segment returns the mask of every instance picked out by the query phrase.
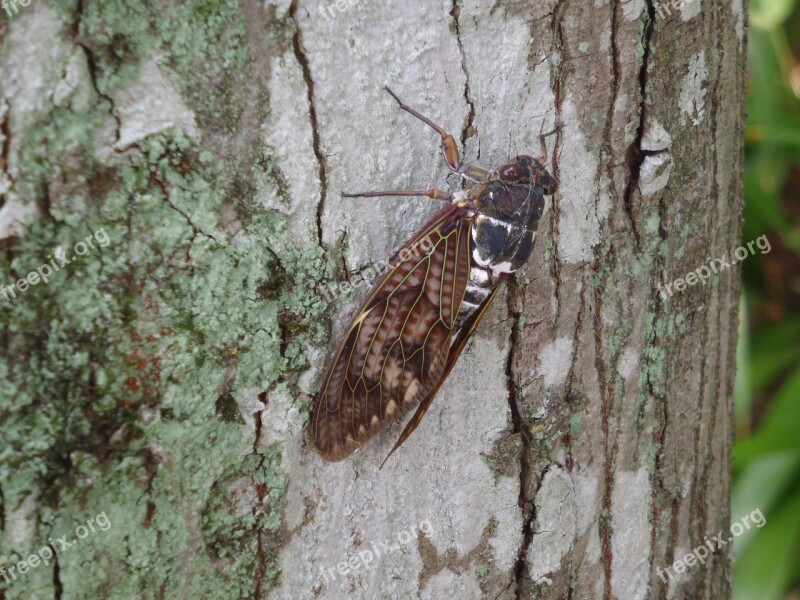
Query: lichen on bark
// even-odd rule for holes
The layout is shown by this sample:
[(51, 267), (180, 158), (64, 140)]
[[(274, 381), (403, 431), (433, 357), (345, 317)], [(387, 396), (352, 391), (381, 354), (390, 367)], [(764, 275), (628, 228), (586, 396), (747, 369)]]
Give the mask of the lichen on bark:
[[(255, 423), (262, 415), (248, 404), (250, 391), (290, 386), (298, 407), (298, 377), (307, 367), (305, 348), (322, 340), (324, 304), (308, 292), (330, 272), (331, 264), (316, 244), (288, 246), (278, 241), (299, 230), (288, 216), (262, 199), (274, 193), (280, 205), (280, 171), (268, 146), (251, 144), (253, 132), (238, 136), (244, 114), (267, 112), (263, 90), (237, 91), (249, 64), (244, 16), (234, 2), (165, 5), (161, 11), (138, 3), (81, 2), (70, 7), (41, 3), (5, 25), (2, 79), (23, 80), (16, 54), (27, 49), (52, 73), (70, 73), (72, 90), (58, 97), (59, 77), (31, 82), (47, 99), (36, 112), (24, 105), (25, 83), (8, 90), (12, 141), (10, 167), (15, 184), (6, 200), (34, 204), (37, 210), (20, 235), (4, 240), (3, 283), (12, 283), (46, 262), (61, 247), (69, 258), (74, 243), (102, 230), (109, 242), (53, 274), (49, 282), (19, 293), (3, 306), (3, 447), (2, 452), (3, 566), (9, 567), (104, 510), (113, 527), (82, 540), (50, 563), (10, 581), (5, 597), (55, 596), (146, 597), (177, 594), (211, 598), (223, 585), (232, 598), (266, 591), (275, 580), (286, 479), (280, 441), (255, 438)], [(184, 104), (161, 103), (159, 115), (136, 108), (156, 95), (154, 78), (141, 79), (143, 67), (157, 56), (158, 73), (179, 92)], [(242, 144), (244, 155), (228, 156), (207, 141), (220, 133)], [(49, 53), (34, 38), (44, 25), (56, 32), (57, 53)], [(249, 421), (253, 437), (242, 437), (242, 412)], [(204, 143), (186, 124), (195, 122), (204, 133)], [(119, 148), (120, 130), (132, 143)], [(152, 127), (152, 118), (162, 118), (161, 129)], [(124, 92), (137, 85), (138, 96)]]

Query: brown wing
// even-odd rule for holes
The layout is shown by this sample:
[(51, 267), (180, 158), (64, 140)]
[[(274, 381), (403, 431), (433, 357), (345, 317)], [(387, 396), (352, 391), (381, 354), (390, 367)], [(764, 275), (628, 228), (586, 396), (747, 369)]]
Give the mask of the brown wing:
[(500, 288), (497, 284), (480, 306), (458, 330), (450, 348), (445, 368), (438, 383), (429, 391), (427, 395), (420, 403), (414, 415), (409, 421), (393, 447), (380, 466), (381, 469), (391, 455), (400, 447), (417, 427), (427, 411), (435, 395), (449, 374), (466, 345), (467, 341), (471, 337), (484, 314), (491, 304)]
[(390, 261), (390, 268), (375, 286), (347, 329), (323, 379), (323, 386), (316, 399), (311, 420), (311, 435), (315, 446), (323, 456), (334, 461), (343, 459), (386, 426), (399, 418), (438, 388), (445, 373), (459, 309), (463, 299), (470, 271), (470, 236), (472, 221), (467, 208), (460, 204), (451, 204), (439, 211)]

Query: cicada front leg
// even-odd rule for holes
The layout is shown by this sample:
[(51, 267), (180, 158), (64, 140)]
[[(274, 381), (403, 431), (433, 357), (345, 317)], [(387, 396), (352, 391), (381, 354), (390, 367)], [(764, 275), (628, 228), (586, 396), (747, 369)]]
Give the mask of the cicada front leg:
[(465, 179), (476, 182), (482, 182), (487, 180), (491, 175), (489, 171), (473, 165), (466, 164), (462, 164), (459, 155), (457, 144), (453, 136), (442, 127), (401, 101), (399, 97), (387, 86), (383, 87), (397, 102), (400, 108), (412, 115), (436, 131), (441, 137), (441, 145), (443, 156), (448, 167), (455, 173)]

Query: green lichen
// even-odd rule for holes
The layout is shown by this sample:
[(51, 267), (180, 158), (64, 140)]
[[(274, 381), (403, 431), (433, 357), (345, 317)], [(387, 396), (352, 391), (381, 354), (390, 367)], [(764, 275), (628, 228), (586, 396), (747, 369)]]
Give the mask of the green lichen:
[(478, 564), (475, 569), (475, 574), (478, 579), (481, 580), (485, 579), (489, 571), (489, 567), (484, 564)]
[(569, 424), (570, 434), (573, 439), (576, 439), (580, 434), (583, 412), (575, 412), (571, 415)]
[(205, 0), (157, 4), (119, 0), (87, 0), (79, 4), (52, 1), (50, 6), (77, 30), (78, 37), (94, 68), (95, 85), (101, 94), (109, 95), (117, 88), (135, 79), (142, 64), (156, 57), (163, 67), (176, 72), (179, 90), (196, 111), (201, 124), (229, 131), (236, 129), (242, 111), (233, 94), (246, 73), (245, 67), (249, 60), (244, 40), (246, 33), (243, 13), (235, 0)]
[(501, 476), (512, 477), (519, 473), (519, 457), (524, 448), (521, 434), (514, 434), (505, 436), (496, 440), (493, 445), (491, 452), (487, 453), (481, 453), (481, 458), (490, 470), (496, 482)]
[[(241, 47), (242, 18), (235, 3), (174, 3), (153, 9), (125, 2), (85, 2), (81, 18), (64, 7), (65, 35), (74, 21), (96, 67), (94, 95), (85, 107), (50, 108), (33, 118), (21, 136), (18, 187), (21, 197), (38, 204), (41, 214), (9, 248), (10, 261), (0, 263), (0, 284), (7, 285), (46, 263), (59, 246), (69, 256), (76, 242), (103, 230), (109, 240), (8, 302), (0, 299), (1, 333), (8, 355), (0, 365), (0, 412), (3, 422), (0, 450), (0, 500), (5, 516), (32, 506), (30, 534), (12, 540), (7, 526), (0, 534), (0, 566), (9, 566), (103, 512), (112, 525), (85, 538), (58, 557), (58, 577), (53, 564), (41, 565), (3, 587), (6, 598), (54, 597), (253, 597), (257, 587), (265, 592), (279, 574), (276, 557), (286, 476), (281, 469), (281, 446), (273, 440), (256, 440), (242, 433), (251, 416), (236, 412), (253, 390), (279, 389), (304, 411), (295, 380), (308, 366), (308, 349), (323, 341), (326, 305), (313, 291), (334, 269), (316, 242), (316, 231), (298, 231), (288, 218), (254, 200), (258, 190), (272, 186), (285, 201), (288, 187), (268, 147), (246, 156), (226, 157), (174, 130), (151, 136), (111, 162), (98, 158), (97, 148), (113, 119), (107, 94), (136, 75), (140, 64), (156, 54), (177, 74), (181, 89), (212, 129), (231, 129), (242, 109), (224, 93), (205, 93), (235, 80), (235, 70), (248, 60)], [(274, 239), (290, 236), (308, 241), (278, 255), (270, 250)], [(225, 229), (225, 214), (235, 214), (240, 224), (235, 237)]]
[(645, 232), (653, 236), (658, 233), (660, 224), (661, 222), (659, 214), (654, 212), (647, 216), (645, 223)]
[[(250, 388), (268, 389), (281, 376), (307, 368), (306, 347), (321, 340), (324, 305), (308, 292), (329, 268), (317, 247), (287, 252), (279, 261), (264, 256), (272, 236), (283, 235), (289, 225), (275, 214), (251, 205), (250, 222), (239, 243), (230, 245), (216, 221), (227, 196), (214, 185), (220, 174), (198, 159), (194, 146), (177, 131), (145, 139), (134, 159), (110, 171), (93, 161), (90, 141), (97, 122), (87, 116), (84, 129), (75, 130), (72, 117), (55, 112), (44, 127), (37, 127), (26, 137), (24, 182), (34, 191), (46, 173), (70, 174), (68, 162), (87, 169), (86, 185), (53, 200), (47, 217), (33, 224), (15, 246), (13, 262), (1, 268), (2, 281), (13, 281), (45, 262), (56, 246), (69, 248), (88, 233), (105, 230), (111, 243), (55, 274), (47, 285), (34, 286), (4, 306), (6, 340), (11, 344), (2, 404), (5, 436), (0, 469), (5, 504), (13, 510), (30, 494), (37, 494), (42, 513), (30, 550), (103, 510), (119, 528), (80, 541), (80, 551), (64, 555), (59, 563), (64, 590), (107, 589), (111, 580), (120, 597), (146, 597), (158, 588), (171, 594), (207, 597), (220, 587), (214, 577), (224, 578), (231, 598), (251, 595), (256, 575), (255, 540), (260, 537), (266, 563), (264, 582), (277, 575), (274, 557), (265, 550), (280, 524), (279, 502), (284, 488), (277, 446), (262, 455), (252, 454), (252, 440), (242, 439), (241, 420), (220, 414), (219, 398)], [(262, 514), (231, 517), (223, 508), (237, 476), (268, 490)], [(181, 570), (218, 574), (185, 583)], [(10, 586), (9, 597), (17, 597), (32, 581), (28, 579)], [(4, 545), (3, 553), (13, 562), (26, 554)], [(235, 365), (237, 374), (231, 382), (225, 368)], [(283, 283), (267, 295), (271, 278)], [(187, 521), (204, 534), (194, 537)], [(33, 145), (49, 149), (37, 156)]]

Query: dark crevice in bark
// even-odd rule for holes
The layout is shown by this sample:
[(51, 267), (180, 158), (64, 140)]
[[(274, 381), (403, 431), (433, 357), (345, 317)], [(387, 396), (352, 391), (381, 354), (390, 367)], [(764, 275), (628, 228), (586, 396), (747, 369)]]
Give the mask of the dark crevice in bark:
[[(602, 418), (601, 423), (603, 454), (603, 470), (602, 513), (599, 526), (601, 546), (601, 560), (604, 576), (604, 600), (610, 600), (612, 595), (613, 556), (612, 543), (612, 501), (617, 444), (611, 442), (610, 425), (615, 389), (614, 377), (607, 373), (607, 367), (603, 358), (603, 315), (602, 289), (596, 287), (594, 291), (595, 303), (594, 327), (595, 349), (595, 360), (598, 377)], [(652, 37), (655, 25), (655, 9), (651, 1), (647, 0), (642, 46), (644, 50), (638, 75), (639, 93), (639, 118), (633, 143), (627, 148), (626, 159), (628, 168), (627, 183), (624, 191), (622, 205), (630, 223), (630, 228), (637, 252), (641, 250), (641, 241), (633, 205), (634, 196), (639, 184), (641, 168), (647, 154), (641, 148), (647, 116), (647, 94), (648, 70), (650, 66)], [(613, 138), (615, 109), (623, 81), (619, 32), (623, 8), (620, 2), (613, 2), (610, 8), (611, 82), (611, 93), (603, 135), (605, 159), (609, 162), (607, 167), (609, 178), (613, 182), (614, 143)], [(656, 542), (651, 537), (651, 545)]]
[(298, 63), (301, 68), (306, 86), (309, 109), (309, 116), (312, 138), (312, 145), (314, 154), (318, 163), (318, 175), (320, 187), (320, 196), (316, 213), (316, 219), (318, 243), (322, 246), (323, 240), (323, 231), (322, 222), (327, 195), (327, 165), (326, 160), (322, 152), (321, 147), (315, 101), (314, 83), (311, 74), (310, 65), (303, 46), (301, 30), (297, 16), (298, 0), (293, 0), (289, 8), (289, 15), (295, 26), (295, 31), (292, 38), (293, 52)]
[(98, 96), (109, 103), (110, 109), (110, 113), (116, 124), (114, 142), (111, 146), (112, 150), (119, 153), (121, 151), (116, 147), (120, 139), (121, 121), (115, 110), (114, 99), (109, 95), (101, 91), (98, 82), (99, 67), (98, 67), (96, 54), (92, 48), (80, 38), (80, 24), (84, 11), (84, 0), (78, 0), (76, 10), (77, 18), (73, 25), (72, 30), (76, 43), (83, 51), (86, 57), (89, 75), (92, 87)]
[[(520, 435), (521, 443), (519, 479), (520, 485), (518, 504), (522, 513), (522, 540), (514, 567), (514, 580), (516, 584), (515, 596), (516, 600), (522, 600), (528, 576), (527, 554), (535, 533), (533, 526), (536, 519), (535, 499), (540, 489), (545, 476), (553, 463), (547, 463), (541, 473), (535, 476), (533, 472), (535, 465), (531, 462), (532, 450), (530, 429), (523, 416), (517, 391), (516, 378), (514, 372), (514, 361), (520, 347), (521, 323), (522, 313), (514, 308), (513, 291), (518, 288), (509, 286), (509, 292), (507, 300), (507, 308), (514, 324), (510, 336), (510, 345), (506, 365), (506, 376), (509, 406), (512, 420), (513, 433)], [(537, 481), (533, 484), (534, 476)]]
[[(510, 346), (506, 368), (509, 404), (514, 432), (521, 436), (522, 448), (520, 455), (520, 489), (518, 503), (522, 512), (522, 540), (514, 567), (514, 576), (516, 585), (515, 598), (521, 600), (526, 589), (526, 581), (529, 571), (527, 556), (534, 534), (533, 525), (536, 518), (535, 499), (550, 464), (539, 475), (535, 490), (531, 492), (532, 468), (530, 435), (520, 409), (514, 373), (514, 362), (519, 342), (521, 313), (513, 308), (513, 297), (509, 293), (508, 302), (508, 310), (514, 322), (510, 340)], [(560, 126), (562, 110), (561, 82), (563, 37), (562, 20), (567, 3), (561, 2), (554, 9), (551, 23), (552, 41), (550, 56), (550, 80), (554, 95), (555, 115), (556, 126)], [(553, 194), (552, 199), (551, 226), (553, 246), (551, 270), (555, 283), (555, 292), (558, 314), (561, 309), (560, 296), (561, 274), (558, 259), (558, 219), (559, 215), (557, 195)], [(552, 154), (552, 175), (558, 179), (558, 135)]]
[(519, 339), (519, 333), (521, 313), (514, 309), (510, 287), (507, 300), (509, 314), (511, 315), (513, 324), (510, 336), (510, 346), (506, 366), (506, 378), (508, 390), (508, 399), (514, 433), (521, 435), (522, 447), (520, 454), (520, 489), (518, 503), (522, 512), (522, 541), (514, 568), (514, 572), (516, 583), (516, 598), (520, 600), (524, 584), (524, 580), (527, 570), (526, 556), (533, 537), (533, 529), (532, 525), (535, 518), (535, 512), (534, 497), (529, 497), (528, 492), (531, 473), (531, 466), (529, 461), (530, 451), (530, 442), (528, 438), (527, 425), (524, 421), (518, 404), (517, 391), (514, 373), (514, 360)]
[[(681, 531), (680, 514), (682, 503), (681, 498), (676, 496), (672, 500), (669, 527), (669, 533), (666, 547), (669, 553), (669, 557), (664, 557), (664, 564), (670, 566), (676, 561), (676, 555), (680, 550), (678, 546)], [(669, 577), (664, 585), (668, 587)], [(663, 595), (666, 597), (666, 593)]]
[(606, 366), (603, 360), (603, 345), (602, 288), (598, 287), (594, 289), (594, 301), (595, 307), (593, 324), (595, 349), (595, 367), (597, 371), (601, 410), (601, 422), (603, 457), (603, 478), (602, 511), (599, 521), (599, 532), (601, 544), (601, 560), (604, 576), (604, 600), (611, 600), (612, 564), (613, 553), (611, 546), (612, 520), (612, 494), (613, 490), (614, 458), (610, 444), (610, 416), (614, 384), (606, 375)]
[[(4, 114), (4, 118), (0, 122), (0, 133), (3, 137), (2, 149), (0, 149), (0, 173), (5, 173), (8, 178), (12, 188), (13, 188), (15, 181), (9, 170), (10, 151), (11, 141), (10, 114), (10, 105), (4, 101), (6, 109)], [(6, 194), (0, 192), (0, 208), (4, 207), (6, 200)]]
[[(612, 542), (612, 503), (614, 466), (616, 453), (611, 441), (610, 424), (614, 394), (614, 377), (607, 374), (607, 366), (604, 357), (602, 288), (597, 287), (593, 290), (594, 304), (594, 318), (593, 322), (595, 362), (600, 396), (603, 463), (602, 511), (599, 521), (599, 531), (601, 547), (601, 559), (604, 581), (603, 600), (612, 600), (613, 555)], [(611, 89), (603, 136), (603, 149), (607, 163), (609, 181), (613, 181), (614, 144), (612, 138), (615, 110), (622, 83), (621, 51), (618, 38), (620, 23), (621, 2), (617, 1), (610, 4), (610, 23)], [(630, 222), (636, 249), (640, 249), (640, 238), (632, 208), (632, 195), (638, 184), (640, 167), (644, 159), (640, 152), (645, 120), (645, 97), (646, 71), (649, 59), (647, 49), (640, 72), (640, 111), (635, 140), (628, 150), (627, 162), (629, 170), (626, 189), (623, 198), (623, 206)], [(612, 244), (609, 256), (615, 255)], [(636, 155), (634, 159), (631, 154), (632, 148)], [(645, 45), (649, 47), (649, 36)], [(652, 29), (652, 22), (647, 25)]]
[[(267, 570), (269, 565), (264, 544), (264, 535), (261, 527), (257, 525), (257, 559), (258, 563), (254, 594), (254, 598), (258, 599), (263, 597), (264, 583), (268, 576)], [(262, 433), (262, 416), (268, 405), (268, 400), (269, 391), (259, 393), (258, 400), (264, 406), (253, 414), (255, 433), (253, 447), (253, 453), (261, 457), (259, 468), (263, 467), (265, 458), (259, 451)], [(269, 492), (266, 484), (255, 484), (257, 498), (252, 511), (257, 524), (259, 513)]]
[[(622, 79), (620, 60), (620, 50), (617, 39), (619, 24), (619, 18), (618, 11), (622, 9), (618, 1), (610, 4), (610, 46), (611, 67), (610, 80), (611, 88), (603, 135), (603, 151), (604, 157), (607, 162), (606, 170), (610, 182), (614, 181), (613, 171), (618, 165), (614, 164), (614, 147), (612, 136), (614, 129), (614, 117), (616, 105), (619, 96)], [(640, 241), (634, 217), (633, 217), (629, 200), (629, 193), (633, 179), (629, 178), (623, 201), (623, 206), (629, 218), (637, 249), (640, 248)], [(634, 145), (639, 148), (641, 139), (641, 127), (644, 115), (640, 114), (640, 120)], [(616, 196), (616, 189), (612, 184), (610, 192)], [(630, 168), (630, 155), (627, 160)]]
[[(655, 6), (652, 0), (646, 0), (645, 5), (647, 13), (642, 42), (643, 56), (638, 76), (640, 100), (639, 111), (639, 120), (634, 141), (628, 148), (626, 156), (629, 170), (628, 180), (623, 199), (623, 206), (630, 221), (637, 249), (640, 249), (640, 237), (636, 224), (633, 206), (633, 198), (639, 183), (641, 167), (647, 155), (641, 147), (647, 116), (647, 97), (648, 71), (651, 63), (652, 47), (652, 39), (655, 29), (656, 13)], [(618, 50), (616, 37), (617, 29), (617, 13), (623, 8), (616, 2), (612, 17), (613, 54), (615, 67), (615, 85), (619, 86), (619, 75)]]
[[(574, 378), (576, 367), (576, 361), (574, 357), (578, 350), (580, 343), (580, 329), (583, 322), (585, 306), (586, 294), (582, 283), (580, 293), (580, 305), (579, 305), (572, 338), (573, 358), (570, 363), (570, 367), (566, 378), (564, 387), (563, 410), (572, 413), (575, 407), (573, 391), (575, 384)], [(572, 439), (571, 432), (568, 428), (564, 438), (564, 443), (566, 455), (566, 467), (569, 473), (573, 470)]]
[[(466, 141), (475, 134), (473, 123), (475, 115), (475, 110), (474, 103), (471, 98), (468, 70), (466, 64), (466, 55), (463, 46), (459, 22), (460, 12), (460, 8), (458, 0), (453, 0), (452, 6), (450, 12), (452, 19), (452, 29), (455, 35), (461, 59), (461, 67), (465, 78), (464, 91), (464, 98), (469, 108), (468, 114), (463, 125), (460, 138), (462, 150), (462, 161), (466, 146)], [(480, 150), (478, 149), (477, 159), (480, 159)], [(462, 184), (466, 184), (465, 180)]]
[(61, 600), (63, 596), (63, 584), (60, 577), (60, 567), (58, 555), (57, 553), (54, 553), (53, 564), (53, 576), (54, 596), (54, 600)]
[[(0, 485), (0, 532), (4, 532), (4, 539), (7, 539), (5, 535), (5, 498), (2, 485)], [(5, 590), (0, 587), (0, 600), (5, 600), (6, 598)], [(4, 571), (2, 575), (5, 575)]]
[[(564, 38), (562, 21), (566, 6), (566, 2), (560, 2), (553, 11), (551, 25), (552, 41), (550, 53), (550, 82), (554, 96), (555, 122), (557, 127), (561, 127), (562, 107), (561, 79), (563, 60), (562, 51)], [(558, 191), (551, 196), (552, 200), (551, 222), (552, 244), (551, 271), (554, 281), (554, 295), (556, 299), (557, 311), (555, 320), (559, 320), (561, 308), (560, 294), (561, 290), (561, 270), (559, 262), (559, 212)], [(558, 181), (559, 177), (558, 158), (558, 142), (560, 138), (560, 133), (556, 138), (551, 161), (552, 169), (551, 173)]]
[(51, 221), (55, 221), (55, 219), (51, 212), (51, 201), (49, 185), (47, 181), (42, 181), (39, 186), (39, 190), (36, 196), (35, 200), (38, 211), (44, 217)]

